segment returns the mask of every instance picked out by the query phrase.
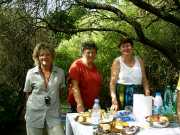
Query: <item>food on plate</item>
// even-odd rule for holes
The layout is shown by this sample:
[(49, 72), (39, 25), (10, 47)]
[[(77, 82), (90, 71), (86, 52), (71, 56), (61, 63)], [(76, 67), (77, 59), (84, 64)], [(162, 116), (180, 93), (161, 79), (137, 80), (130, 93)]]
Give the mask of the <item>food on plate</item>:
[(155, 122), (159, 121), (159, 117), (161, 116), (157, 115), (150, 115), (152, 116), (147, 116), (146, 119), (148, 122)]
[(77, 119), (78, 122), (85, 122), (85, 117), (81, 116), (78, 116)]
[(169, 125), (169, 121), (168, 117), (159, 115), (151, 115), (153, 116), (149, 116), (145, 119), (151, 124), (152, 127), (161, 128), (167, 127)]
[(152, 115), (150, 116), (149, 116), (145, 119), (149, 122), (168, 122), (168, 120), (169, 122), (168, 117), (159, 115)]
[(100, 127), (105, 131), (110, 131), (111, 129), (111, 124), (100, 124)]
[(79, 113), (79, 115), (74, 119), (77, 121), (81, 123), (84, 122), (90, 123), (91, 119), (90, 121), (90, 114), (91, 116), (90, 112), (81, 112), (83, 113)]
[[(77, 117), (75, 119), (76, 121), (82, 124), (91, 124), (91, 112), (93, 111), (89, 110), (88, 112), (83, 112), (79, 113)], [(105, 123), (103, 124), (107, 123), (110, 123), (113, 119), (113, 115), (110, 115), (105, 112), (105, 110), (101, 109), (100, 114), (101, 112), (101, 116), (100, 123)]]
[(162, 122), (168, 122), (168, 120), (169, 122), (168, 117), (164, 116), (160, 116), (160, 117), (159, 121)]
[(81, 112), (80, 115), (84, 117), (90, 117), (91, 113), (89, 112)]
[(91, 123), (91, 117), (86, 117), (86, 121), (87, 123)]
[(113, 123), (113, 127), (117, 129), (123, 129), (123, 128), (128, 126), (129, 124), (126, 122), (121, 121), (119, 120), (115, 120)]

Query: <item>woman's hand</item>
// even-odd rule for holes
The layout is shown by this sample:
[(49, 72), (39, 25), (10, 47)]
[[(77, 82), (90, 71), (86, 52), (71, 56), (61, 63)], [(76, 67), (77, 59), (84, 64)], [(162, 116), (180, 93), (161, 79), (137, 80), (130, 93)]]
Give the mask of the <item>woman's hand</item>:
[(145, 90), (145, 94), (146, 96), (150, 96), (150, 90)]
[(112, 104), (111, 108), (112, 110), (117, 111), (119, 109), (118, 102), (117, 103), (115, 88), (116, 90), (116, 84), (120, 70), (120, 65), (119, 60), (117, 57), (113, 62), (111, 69), (111, 73), (110, 88), (110, 92), (112, 100)]
[(116, 99), (113, 99), (112, 101), (111, 110), (117, 111), (119, 108), (119, 107), (118, 103)]
[(77, 104), (77, 108), (76, 108), (78, 113), (83, 112), (85, 111), (83, 110), (85, 110), (83, 105), (81, 104)]

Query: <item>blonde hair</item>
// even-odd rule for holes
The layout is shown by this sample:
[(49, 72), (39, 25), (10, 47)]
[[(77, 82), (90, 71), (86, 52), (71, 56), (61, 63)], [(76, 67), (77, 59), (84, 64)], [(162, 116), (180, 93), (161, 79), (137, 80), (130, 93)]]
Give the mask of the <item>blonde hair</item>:
[(38, 43), (35, 47), (33, 51), (32, 58), (33, 56), (34, 63), (35, 65), (40, 66), (39, 58), (40, 52), (40, 51), (45, 50), (49, 51), (52, 57), (53, 60), (55, 57), (55, 52), (54, 48), (47, 43), (43, 42), (39, 43)]

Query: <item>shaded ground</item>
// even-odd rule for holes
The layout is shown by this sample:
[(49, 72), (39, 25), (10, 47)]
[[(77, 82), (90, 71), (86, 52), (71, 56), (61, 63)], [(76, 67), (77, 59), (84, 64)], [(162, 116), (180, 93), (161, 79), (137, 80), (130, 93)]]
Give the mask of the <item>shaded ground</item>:
[(9, 126), (1, 130), (1, 135), (26, 135), (25, 122), (26, 121), (20, 120), (16, 122), (16, 123)]
[[(18, 121), (14, 124), (10, 126), (9, 126), (6, 128), (2, 129), (0, 134), (3, 135), (26, 135), (26, 131), (25, 122), (24, 120), (19, 120), (21, 121)], [(62, 119), (64, 121), (62, 121), (65, 127), (65, 114)], [(44, 135), (47, 135), (46, 131), (44, 131)]]
[[(24, 118), (24, 112), (25, 114), (24, 110), (21, 115), (20, 120), (19, 120), (15, 123), (8, 125), (6, 128), (0, 129), (0, 135), (26, 135), (26, 124)], [(66, 114), (69, 110), (69, 106), (65, 105), (62, 105), (62, 106), (61, 110), (62, 108), (61, 118), (62, 122), (64, 125), (65, 128), (66, 117)], [(44, 135), (47, 135), (46, 131), (44, 131)]]

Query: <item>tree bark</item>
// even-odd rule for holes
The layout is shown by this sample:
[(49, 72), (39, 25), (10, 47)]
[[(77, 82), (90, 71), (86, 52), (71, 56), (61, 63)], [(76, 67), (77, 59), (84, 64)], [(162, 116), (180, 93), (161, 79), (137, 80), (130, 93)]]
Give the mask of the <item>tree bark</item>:
[(141, 8), (149, 12), (162, 19), (165, 21), (169, 22), (179, 27), (180, 27), (180, 18), (176, 17), (173, 15), (165, 11), (163, 11), (160, 9), (156, 8), (149, 4), (141, 0), (130, 0), (132, 3), (140, 8)]

